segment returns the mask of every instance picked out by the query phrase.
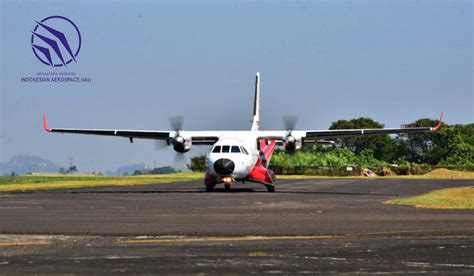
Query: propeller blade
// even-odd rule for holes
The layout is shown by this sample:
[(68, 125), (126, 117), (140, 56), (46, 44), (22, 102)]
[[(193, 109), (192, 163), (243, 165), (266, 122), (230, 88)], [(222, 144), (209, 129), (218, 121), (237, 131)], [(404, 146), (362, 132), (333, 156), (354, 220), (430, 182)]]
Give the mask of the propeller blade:
[(297, 116), (287, 115), (286, 114), (283, 118), (283, 123), (286, 130), (294, 130), (296, 126), (297, 122)]
[(171, 126), (171, 128), (175, 131), (177, 131), (182, 130), (183, 126), (183, 117), (181, 116), (174, 116), (169, 118), (169, 122)]
[(187, 160), (185, 153), (183, 153), (175, 152), (174, 159), (174, 163), (173, 163), (175, 167), (178, 167), (179, 165), (184, 166)]
[(158, 151), (162, 150), (168, 146), (167, 142), (163, 140), (154, 140), (153, 143), (154, 141), (154, 146), (156, 151)]

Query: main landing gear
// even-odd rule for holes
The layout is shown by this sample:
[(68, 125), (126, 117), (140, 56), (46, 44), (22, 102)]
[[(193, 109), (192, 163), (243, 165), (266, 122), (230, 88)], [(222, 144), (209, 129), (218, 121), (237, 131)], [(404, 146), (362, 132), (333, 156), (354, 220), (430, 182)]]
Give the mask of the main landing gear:
[(215, 185), (206, 185), (206, 192), (212, 192), (214, 189)]
[(275, 192), (275, 187), (272, 185), (265, 185), (267, 189), (268, 192)]

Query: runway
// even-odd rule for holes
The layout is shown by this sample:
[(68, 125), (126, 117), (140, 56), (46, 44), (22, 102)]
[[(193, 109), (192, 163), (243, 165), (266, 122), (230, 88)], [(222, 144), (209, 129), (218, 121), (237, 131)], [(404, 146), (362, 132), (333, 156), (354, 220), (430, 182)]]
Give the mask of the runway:
[(230, 194), (220, 189), (207, 194), (201, 181), (123, 187), (42, 191), (0, 194), (0, 272), (123, 272), (200, 273), (204, 272), (259, 273), (296, 273), (300, 272), (341, 273), (432, 273), (436, 272), (473, 275), (474, 269), (474, 210), (417, 209), (412, 207), (387, 205), (382, 202), (392, 197), (420, 194), (434, 189), (474, 185), (474, 180), (368, 179), (314, 179), (310, 180), (279, 180), (275, 193), (267, 193), (264, 187), (254, 184), (236, 185)]

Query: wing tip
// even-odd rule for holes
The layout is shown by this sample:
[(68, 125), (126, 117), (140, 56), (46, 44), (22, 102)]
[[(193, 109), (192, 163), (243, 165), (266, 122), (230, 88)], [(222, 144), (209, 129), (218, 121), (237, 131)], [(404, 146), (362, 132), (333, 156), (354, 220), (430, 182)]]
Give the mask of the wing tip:
[(43, 127), (45, 131), (50, 132), (51, 132), (51, 128), (48, 128), (47, 123), (45, 112), (42, 113), (43, 121)]
[(441, 112), (440, 118), (438, 123), (435, 127), (431, 128), (431, 131), (435, 132), (435, 131), (439, 130), (439, 129), (441, 126), (443, 119), (444, 112)]

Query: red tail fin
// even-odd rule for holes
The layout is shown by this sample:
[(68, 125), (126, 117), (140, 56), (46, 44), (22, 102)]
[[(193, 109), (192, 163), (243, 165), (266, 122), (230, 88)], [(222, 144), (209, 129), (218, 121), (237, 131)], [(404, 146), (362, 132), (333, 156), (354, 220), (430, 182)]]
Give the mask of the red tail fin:
[(265, 157), (265, 159), (269, 161), (274, 151), (276, 146), (276, 142), (273, 140), (268, 140), (268, 144), (266, 139), (260, 139), (260, 149), (263, 153)]

